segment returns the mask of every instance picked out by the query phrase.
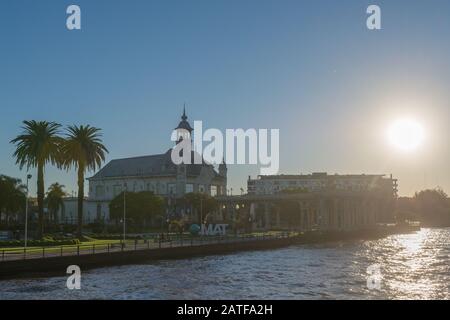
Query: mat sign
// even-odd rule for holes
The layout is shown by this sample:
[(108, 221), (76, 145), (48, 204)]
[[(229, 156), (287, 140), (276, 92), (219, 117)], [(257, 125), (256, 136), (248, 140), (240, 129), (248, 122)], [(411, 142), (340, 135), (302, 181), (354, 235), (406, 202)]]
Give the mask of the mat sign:
[(205, 225), (207, 224), (202, 224), (200, 232), (201, 235), (207, 236), (226, 235), (226, 229), (228, 226), (228, 224), (211, 224)]

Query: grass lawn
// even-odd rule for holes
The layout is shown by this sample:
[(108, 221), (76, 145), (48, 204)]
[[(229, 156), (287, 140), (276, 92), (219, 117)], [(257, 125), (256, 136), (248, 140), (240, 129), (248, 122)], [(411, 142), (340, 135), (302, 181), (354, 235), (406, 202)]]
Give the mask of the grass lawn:
[[(43, 248), (45, 248), (45, 253), (48, 254), (54, 253), (56, 254), (60, 253), (62, 247), (63, 253), (77, 252), (79, 246), (81, 251), (92, 250), (95, 244), (95, 250), (104, 251), (107, 249), (108, 245), (116, 244), (120, 244), (123, 240), (115, 239), (106, 239), (102, 240), (86, 237), (87, 238), (78, 245), (74, 244), (69, 245), (41, 246), (28, 246), (26, 250), (27, 254), (38, 254), (43, 252)], [(253, 237), (272, 236), (278, 235), (283, 232), (277, 231), (267, 231), (265, 232), (254, 232), (237, 235), (237, 238)], [(24, 247), (0, 247), (0, 254), (4, 252), (7, 254), (23, 254), (24, 250)], [(170, 236), (173, 240), (182, 240), (179, 238), (188, 239), (203, 239), (203, 237), (199, 237), (197, 236), (193, 237), (188, 233), (183, 233), (181, 238), (179, 234), (171, 233)], [(127, 240), (126, 242), (127, 246), (134, 246), (135, 240)], [(290, 236), (302, 234), (298, 232), (287, 232)], [(204, 239), (211, 239), (214, 237), (207, 237)], [(233, 238), (234, 234), (230, 237)]]

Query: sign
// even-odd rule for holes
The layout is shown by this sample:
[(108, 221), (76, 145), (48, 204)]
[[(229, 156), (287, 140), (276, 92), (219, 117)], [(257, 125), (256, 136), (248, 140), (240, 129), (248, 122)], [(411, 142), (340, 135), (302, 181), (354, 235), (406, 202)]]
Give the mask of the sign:
[(200, 232), (200, 235), (209, 236), (222, 235), (226, 235), (226, 229), (228, 226), (228, 224), (213, 224), (205, 225), (207, 224), (202, 224)]

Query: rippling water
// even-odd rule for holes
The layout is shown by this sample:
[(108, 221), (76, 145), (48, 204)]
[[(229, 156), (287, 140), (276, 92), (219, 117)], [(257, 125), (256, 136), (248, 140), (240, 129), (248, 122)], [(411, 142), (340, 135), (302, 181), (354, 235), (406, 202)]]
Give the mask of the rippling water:
[[(12, 280), (0, 282), (0, 299), (450, 299), (450, 228), (444, 229), (423, 229), (417, 233), (391, 236), (380, 240), (347, 242), (319, 245), (299, 245), (276, 250), (245, 252), (221, 256), (210, 256), (190, 259), (153, 262), (148, 264), (103, 268), (82, 272), (81, 290), (67, 290), (65, 277), (56, 277), (44, 279)], [(367, 285), (367, 267), (373, 264), (379, 264), (382, 276), (380, 290), (368, 290)]]

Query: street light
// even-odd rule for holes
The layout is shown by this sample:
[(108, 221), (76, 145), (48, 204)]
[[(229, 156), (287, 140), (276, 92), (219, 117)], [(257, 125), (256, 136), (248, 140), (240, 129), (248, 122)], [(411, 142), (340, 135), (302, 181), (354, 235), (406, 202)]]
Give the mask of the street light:
[(24, 245), (25, 249), (27, 247), (28, 229), (28, 203), (29, 185), (29, 181), (32, 177), (31, 173), (30, 175), (29, 173), (27, 176), (26, 182), (27, 181), (26, 185), (26, 189), (25, 212), (25, 230), (24, 241)]
[(126, 234), (126, 197), (127, 185), (128, 184), (124, 183), (124, 204), (123, 221), (123, 243), (125, 246)]
[(200, 226), (203, 225), (203, 200), (204, 199), (200, 198)]

